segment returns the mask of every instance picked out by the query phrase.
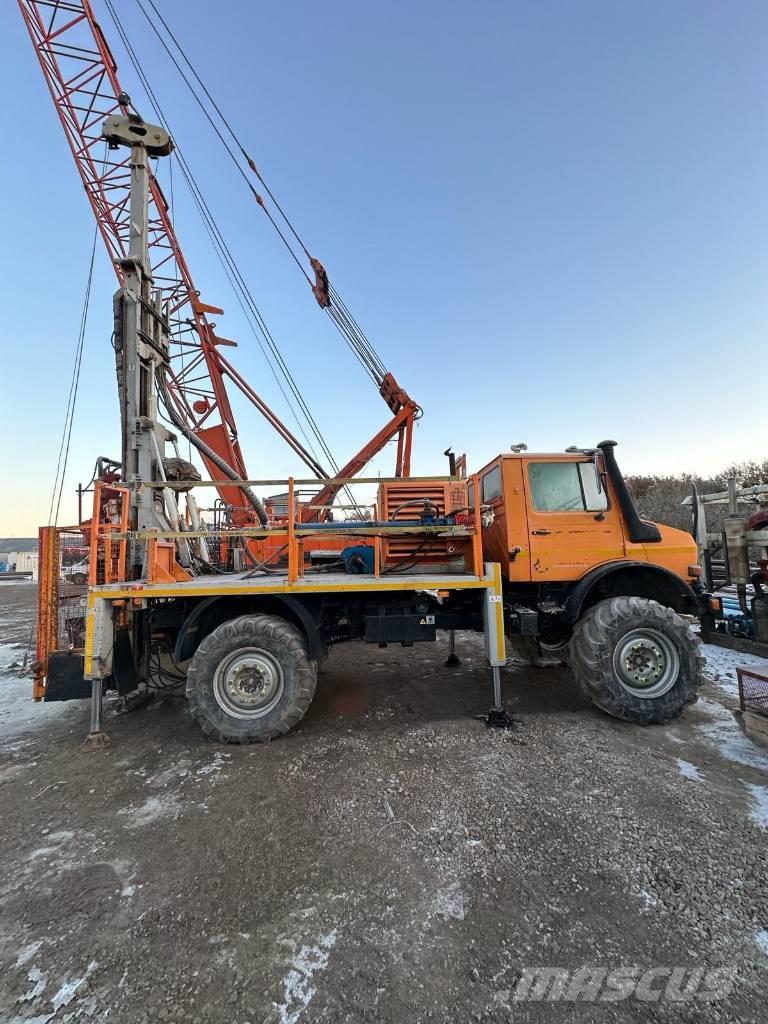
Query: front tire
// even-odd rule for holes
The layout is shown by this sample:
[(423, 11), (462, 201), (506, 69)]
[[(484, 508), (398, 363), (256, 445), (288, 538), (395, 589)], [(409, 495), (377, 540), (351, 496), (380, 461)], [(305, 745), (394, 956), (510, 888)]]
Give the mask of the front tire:
[(192, 658), (187, 675), (187, 693), (190, 709), (205, 733), (223, 742), (238, 743), (265, 742), (285, 734), (304, 716), (313, 698), (316, 686), (317, 666), (309, 657), (304, 636), (295, 625), (273, 615), (258, 614), (243, 616), (223, 623), (205, 637)]
[(686, 622), (670, 608), (648, 599), (637, 597), (615, 597), (600, 602), (587, 610), (575, 626), (571, 647), (571, 666), (580, 688), (594, 704), (613, 717), (643, 725), (666, 722), (680, 715), (686, 706), (696, 701), (698, 688), (702, 685), (704, 662), (699, 642)]

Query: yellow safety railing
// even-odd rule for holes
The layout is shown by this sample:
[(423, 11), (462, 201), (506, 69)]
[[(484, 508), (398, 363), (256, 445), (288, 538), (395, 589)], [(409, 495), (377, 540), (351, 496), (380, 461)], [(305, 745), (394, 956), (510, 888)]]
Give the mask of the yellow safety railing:
[[(364, 539), (373, 548), (374, 564), (373, 577), (377, 578), (388, 571), (382, 565), (382, 541), (389, 536), (403, 535), (426, 536), (430, 534), (464, 539), (469, 543), (466, 555), (467, 571), (479, 577), (484, 575), (481, 529), (482, 525), (479, 481), (476, 474), (469, 479), (473, 486), (473, 506), (466, 512), (471, 523), (451, 525), (437, 524), (403, 525), (393, 520), (391, 524), (355, 528), (343, 522), (319, 529), (310, 522), (301, 522), (297, 515), (299, 511), (297, 484), (310, 483), (290, 477), (283, 481), (268, 481), (273, 485), (287, 485), (287, 512), (284, 525), (177, 531), (167, 530), (129, 531), (123, 528), (102, 534), (111, 543), (125, 544), (129, 538), (151, 541), (168, 541), (206, 539), (217, 537), (258, 541), (272, 540), (278, 542), (274, 550), (264, 562), (274, 558), (276, 553), (287, 552), (287, 581), (292, 584), (303, 578), (305, 567), (305, 544), (308, 538), (338, 539), (343, 537)], [(442, 482), (453, 478), (439, 477), (412, 478), (408, 481)], [(157, 481), (144, 486), (164, 486), (166, 482)], [(191, 483), (176, 482), (176, 486), (187, 488)], [(322, 483), (340, 483), (339, 479)], [(451, 515), (447, 509), (443, 514)], [(124, 547), (122, 563), (124, 569)]]

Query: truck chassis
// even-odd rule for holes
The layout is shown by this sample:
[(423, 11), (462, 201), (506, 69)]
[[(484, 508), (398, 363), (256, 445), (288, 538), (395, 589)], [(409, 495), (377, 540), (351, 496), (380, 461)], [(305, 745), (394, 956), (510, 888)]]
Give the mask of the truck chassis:
[[(276, 717), (269, 703), (280, 685), (284, 686), (292, 658), (290, 640), (297, 638), (305, 648), (311, 672), (307, 706), (313, 694), (317, 666), (332, 644), (357, 638), (383, 646), (436, 640), (436, 630), (475, 629), (484, 633), (486, 657), (492, 672), (494, 699), (486, 721), (493, 725), (509, 724), (502, 707), (499, 669), (506, 661), (501, 571), (498, 563), (486, 563), (483, 576), (426, 574), (390, 579), (330, 574), (319, 580), (204, 578), (172, 583), (119, 583), (90, 588), (87, 599), (83, 675), (92, 684), (91, 744), (102, 743), (101, 695), (107, 683), (120, 690), (136, 688), (132, 670), (117, 660), (120, 617), (128, 604), (144, 638), (151, 630), (159, 629), (172, 639), (174, 660), (183, 661), (195, 650), (187, 676), (187, 690), (194, 711), (205, 731), (222, 740), (231, 741), (274, 738), (295, 725), (291, 708)], [(247, 634), (249, 626), (273, 636), (282, 628), (288, 629), (277, 648), (288, 650), (285, 659), (266, 648), (250, 647), (250, 663), (245, 654), (214, 687), (214, 696), (229, 717), (240, 714), (242, 727), (217, 728), (216, 721), (222, 718), (215, 707), (207, 710), (201, 693), (210, 681), (208, 672), (197, 688), (195, 666), (207, 639), (232, 623), (240, 623), (240, 631)], [(274, 722), (254, 732), (248, 724), (273, 715)], [(263, 681), (259, 687), (238, 682), (238, 677), (255, 678)], [(195, 634), (205, 622), (205, 636), (198, 646)]]

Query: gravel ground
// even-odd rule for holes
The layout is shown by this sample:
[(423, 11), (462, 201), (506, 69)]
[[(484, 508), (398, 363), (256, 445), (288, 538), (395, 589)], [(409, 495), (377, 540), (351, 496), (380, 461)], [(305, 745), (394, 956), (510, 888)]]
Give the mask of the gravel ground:
[[(476, 636), (460, 636), (461, 669), (444, 670), (445, 644), (383, 649), (351, 645), (335, 651), (321, 674), (317, 698), (298, 731), (269, 747), (226, 748), (204, 739), (179, 700), (166, 699), (124, 716), (107, 707), (111, 748), (87, 755), (77, 748), (87, 729), (86, 704), (33, 705), (13, 668), (28, 640), (35, 587), (21, 584), (0, 587), (0, 979), (0, 1021), (118, 1020), (139, 1024), (161, 1021), (291, 1024), (318, 1022), (627, 1021), (764, 1021), (768, 978), (768, 903), (765, 878), (768, 819), (768, 752), (744, 736), (734, 715), (734, 666), (751, 659), (708, 647), (711, 678), (699, 703), (669, 727), (628, 727), (599, 714), (578, 695), (567, 671), (512, 665), (503, 671), (505, 698), (518, 723), (511, 732), (491, 732), (471, 717), (488, 706), (489, 681)], [(618, 1000), (590, 1002), (522, 1000), (519, 979), (537, 967), (639, 971), (658, 967), (654, 987)], [(678, 999), (666, 982), (675, 966), (689, 979), (719, 968), (731, 991), (717, 1000)]]

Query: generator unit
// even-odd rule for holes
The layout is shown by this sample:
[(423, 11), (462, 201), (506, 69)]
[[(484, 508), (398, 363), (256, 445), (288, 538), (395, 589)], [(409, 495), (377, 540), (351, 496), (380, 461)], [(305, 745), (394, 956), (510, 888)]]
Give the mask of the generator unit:
[[(425, 481), (403, 479), (398, 481), (380, 484), (377, 497), (377, 520), (391, 522), (420, 520), (427, 523), (449, 516), (460, 524), (463, 515), (470, 517), (466, 480), (442, 481)], [(433, 534), (425, 537), (393, 536), (382, 539), (381, 561), (383, 568), (391, 569), (397, 566), (398, 572), (421, 571), (426, 563), (430, 571), (466, 572), (468, 541), (454, 537), (442, 537)]]

